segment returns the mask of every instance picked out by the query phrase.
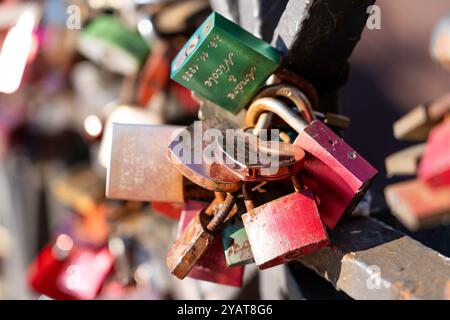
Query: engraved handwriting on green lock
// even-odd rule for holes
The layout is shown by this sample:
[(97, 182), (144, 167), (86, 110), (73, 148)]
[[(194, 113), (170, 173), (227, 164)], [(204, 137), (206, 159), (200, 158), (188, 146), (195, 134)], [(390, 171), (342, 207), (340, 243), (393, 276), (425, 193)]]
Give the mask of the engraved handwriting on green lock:
[(232, 66), (234, 66), (233, 58), (234, 54), (233, 52), (229, 52), (227, 58), (225, 58), (223, 63), (219, 65), (217, 69), (213, 72), (212, 73), (204, 83), (207, 87), (211, 87), (215, 84), (218, 84), (218, 81), (219, 77), (223, 75), (224, 73), (227, 74), (230, 72)]
[(229, 92), (227, 96), (229, 99), (234, 100), (239, 94), (243, 93), (245, 88), (250, 82), (255, 80), (255, 74), (256, 68), (255, 66), (251, 66), (248, 73), (244, 76), (242, 80), (237, 84), (233, 91)]

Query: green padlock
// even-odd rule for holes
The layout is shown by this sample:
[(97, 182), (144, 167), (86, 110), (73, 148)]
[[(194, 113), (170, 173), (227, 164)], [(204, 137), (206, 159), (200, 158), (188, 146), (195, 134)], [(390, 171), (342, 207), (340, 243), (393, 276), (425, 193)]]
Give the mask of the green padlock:
[(241, 216), (244, 212), (240, 212), (232, 219), (227, 223), (222, 232), (222, 239), (224, 250), (225, 255), (228, 267), (237, 266), (252, 263), (254, 262), (253, 254), (251, 248), (244, 225), (242, 221)]
[(78, 44), (78, 49), (83, 55), (112, 72), (116, 72), (123, 75), (132, 75), (137, 73), (149, 54), (150, 50), (149, 46), (143, 38), (135, 31), (130, 29), (117, 18), (109, 15), (100, 15), (84, 28), (81, 33)]
[(239, 199), (236, 203), (238, 210), (235, 216), (231, 220), (226, 223), (222, 232), (222, 241), (226, 260), (228, 267), (237, 266), (255, 262), (254, 261), (253, 255), (248, 237), (242, 219), (242, 215), (251, 210), (255, 207), (253, 199), (253, 194), (251, 184), (245, 182), (242, 187), (243, 199)]
[(236, 24), (228, 20), (214, 11), (187, 42), (172, 63), (171, 74), (172, 79), (193, 91), (197, 94), (211, 101), (225, 109), (235, 114), (245, 107), (253, 97), (257, 90), (274, 71), (281, 65), (281, 53), (267, 43), (257, 38)]

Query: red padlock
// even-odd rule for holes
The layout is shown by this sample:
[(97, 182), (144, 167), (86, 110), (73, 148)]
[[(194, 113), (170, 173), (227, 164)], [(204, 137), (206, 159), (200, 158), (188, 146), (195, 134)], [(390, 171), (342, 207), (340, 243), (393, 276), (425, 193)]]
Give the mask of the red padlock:
[(430, 134), (426, 146), (418, 171), (418, 177), (432, 186), (435, 187), (450, 185), (450, 117), (447, 117), (442, 124), (440, 124), (433, 129)]
[(71, 254), (68, 260), (58, 276), (57, 281), (58, 287), (65, 293), (78, 300), (90, 300), (95, 298), (100, 291), (105, 281), (113, 269), (114, 265), (114, 257), (106, 247), (100, 250), (95, 250), (84, 248), (76, 248)]
[[(299, 134), (294, 143), (299, 146), (306, 152), (306, 156), (302, 176), (305, 185), (314, 191), (318, 201), (321, 217), (327, 227), (333, 229), (345, 213), (351, 212), (367, 190), (378, 171), (373, 167), (341, 138), (337, 135), (322, 122), (316, 119), (306, 96), (294, 87), (287, 85), (276, 85), (263, 89), (248, 109), (246, 121), (248, 126), (255, 126), (261, 114), (268, 112), (272, 112), (279, 116)], [(281, 97), (292, 101), (308, 121), (303, 120), (282, 101), (270, 97)]]
[[(221, 237), (217, 237), (211, 246), (202, 256), (188, 274), (188, 277), (200, 280), (207, 281), (230, 286), (241, 287), (242, 283), (244, 266), (228, 267), (224, 253), (224, 250)], [(207, 208), (208, 204), (196, 201), (188, 201), (185, 205), (180, 218), (178, 234), (182, 233), (189, 223), (198, 213), (198, 212)]]
[(144, 66), (139, 82), (137, 92), (137, 98), (139, 106), (147, 106), (155, 94), (163, 91), (167, 89), (170, 81), (170, 66), (173, 54), (173, 53), (169, 46), (164, 42), (158, 42), (152, 47), (152, 52), (145, 65)]
[(324, 226), (320, 218), (319, 212), (314, 194), (311, 190), (306, 190), (297, 182), (297, 178), (293, 176), (294, 185), (296, 185), (296, 192), (267, 203), (252, 210), (243, 215), (242, 218), (252, 250), (255, 262), (260, 269), (266, 269), (289, 261), (301, 256), (315, 251), (325, 246), (329, 243), (328, 237)]
[(71, 238), (65, 234), (61, 234), (56, 240), (54, 245), (47, 245), (41, 250), (36, 258), (31, 265), (28, 271), (28, 281), (31, 288), (38, 292), (51, 298), (64, 300), (73, 299), (73, 297), (60, 289), (57, 283), (57, 278), (64, 268), (70, 253), (73, 249), (73, 242)]
[(51, 298), (63, 300), (84, 299), (92, 299), (96, 297), (106, 279), (112, 271), (114, 263), (114, 258), (107, 248), (96, 250), (84, 247), (74, 247), (72, 239), (68, 236), (62, 233), (57, 239), (54, 245), (48, 245), (43, 249), (30, 267), (28, 276), (30, 285), (34, 290)]

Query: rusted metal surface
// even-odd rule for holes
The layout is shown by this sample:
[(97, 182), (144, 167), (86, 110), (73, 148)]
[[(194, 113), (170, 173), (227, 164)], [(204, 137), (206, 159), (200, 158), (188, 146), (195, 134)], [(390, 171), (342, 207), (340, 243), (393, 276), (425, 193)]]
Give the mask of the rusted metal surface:
[[(200, 280), (238, 287), (242, 287), (243, 273), (244, 267), (238, 267), (228, 268), (224, 253), (224, 248), (220, 238), (215, 238), (211, 245), (196, 263), (188, 274), (188, 277)], [(206, 204), (193, 201), (186, 202), (186, 204), (180, 218), (178, 233), (181, 234), (190, 222), (198, 213), (199, 208), (205, 208)]]
[(141, 201), (172, 202), (184, 202), (184, 178), (174, 166), (166, 159), (166, 151), (172, 136), (182, 127), (172, 126), (132, 125), (115, 123), (113, 127), (113, 133), (110, 165), (108, 169), (106, 192), (107, 198)]
[(166, 262), (171, 273), (180, 279), (185, 278), (195, 264), (212, 244), (215, 238), (214, 234), (216, 230), (226, 218), (234, 206), (236, 199), (234, 195), (229, 194), (225, 201), (225, 205), (221, 207), (214, 217), (212, 218), (204, 212), (204, 207), (199, 205), (197, 215), (190, 221), (188, 225), (179, 235), (168, 252)]
[(447, 287), (450, 280), (450, 259), (445, 257), (397, 231), (372, 218), (360, 218), (346, 221), (330, 234), (332, 246), (298, 259), (302, 263), (328, 280), (338, 289), (343, 291), (355, 299), (448, 299)]
[(208, 119), (204, 121), (199, 121), (189, 126), (177, 136), (173, 138), (169, 145), (167, 155), (171, 163), (188, 179), (202, 187), (209, 190), (221, 192), (233, 192), (239, 190), (242, 185), (242, 181), (221, 163), (214, 158), (205, 158), (211, 154), (205, 151), (210, 145), (211, 141), (207, 141), (205, 132), (209, 129), (216, 129), (218, 130), (230, 128), (218, 119)]
[(208, 219), (209, 216), (201, 212), (192, 219), (186, 228), (175, 241), (169, 251), (166, 260), (169, 271), (174, 275), (180, 279), (186, 278), (186, 276), (201, 256), (211, 245), (215, 237), (210, 233), (205, 231), (205, 222), (201, 220)]
[(217, 143), (219, 153), (219, 157), (223, 158), (223, 162), (226, 167), (243, 181), (248, 182), (257, 182), (282, 180), (296, 174), (302, 169), (305, 157), (305, 152), (299, 147), (292, 144), (278, 141), (265, 141), (254, 135), (241, 130), (236, 130), (230, 135), (223, 131), (224, 143)]
[(436, 188), (432, 188), (424, 182), (420, 180), (410, 180), (410, 181), (394, 184), (386, 187), (385, 192), (386, 200), (391, 209), (392, 213), (410, 230), (414, 231), (420, 229), (437, 225), (450, 221), (450, 186)]
[(435, 127), (430, 134), (427, 142), (425, 151), (418, 170), (418, 177), (429, 184), (434, 187), (446, 186), (450, 186), (450, 117), (444, 120), (444, 122)]
[(385, 161), (386, 170), (388, 176), (399, 176), (416, 175), (419, 163), (425, 149), (425, 144), (423, 143), (402, 150), (388, 156)]
[(314, 196), (311, 191), (302, 191), (293, 193), (267, 203), (248, 212), (242, 216), (255, 261), (260, 269), (264, 269), (275, 266), (293, 259), (301, 255), (311, 253), (328, 244), (328, 238), (323, 224), (320, 218), (318, 209)]

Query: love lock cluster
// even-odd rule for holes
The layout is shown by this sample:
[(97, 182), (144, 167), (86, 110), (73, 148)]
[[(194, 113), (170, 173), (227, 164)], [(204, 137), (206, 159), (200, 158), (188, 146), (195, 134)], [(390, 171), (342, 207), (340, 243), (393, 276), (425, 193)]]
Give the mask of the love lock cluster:
[(190, 90), (201, 103), (200, 120), (186, 128), (166, 125), (141, 125), (113, 124), (111, 162), (108, 168), (107, 198), (151, 201), (154, 209), (172, 214), (177, 210), (181, 210), (178, 235), (167, 255), (167, 268), (178, 278), (190, 277), (235, 286), (241, 286), (244, 264), (255, 263), (261, 269), (266, 269), (314, 252), (330, 244), (326, 229), (333, 229), (345, 214), (350, 213), (368, 189), (377, 171), (336, 133), (348, 126), (348, 118), (334, 114), (323, 114), (315, 110), (318, 100), (315, 90), (308, 82), (283, 66), (282, 53), (220, 15), (214, 11), (188, 41), (172, 62), (171, 78)]

